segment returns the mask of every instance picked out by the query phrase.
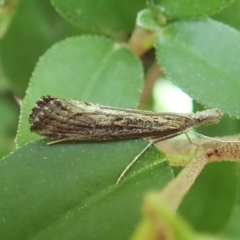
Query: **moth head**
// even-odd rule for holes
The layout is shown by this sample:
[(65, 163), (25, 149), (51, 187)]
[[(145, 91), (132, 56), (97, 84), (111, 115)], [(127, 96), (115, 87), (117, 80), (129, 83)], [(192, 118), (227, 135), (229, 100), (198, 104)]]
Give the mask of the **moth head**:
[(191, 116), (192, 117), (188, 119), (186, 125), (187, 123), (188, 127), (194, 127), (202, 125), (208, 125), (215, 124), (219, 122), (223, 115), (219, 109), (215, 108), (211, 109), (210, 109), (202, 111), (197, 112)]

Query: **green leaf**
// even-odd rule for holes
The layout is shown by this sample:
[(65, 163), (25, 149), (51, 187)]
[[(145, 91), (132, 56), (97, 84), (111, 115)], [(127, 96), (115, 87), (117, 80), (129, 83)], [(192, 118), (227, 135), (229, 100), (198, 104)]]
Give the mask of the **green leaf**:
[(240, 13), (240, 1), (234, 1), (233, 4), (232, 4), (227, 8), (213, 16), (214, 19), (225, 23), (239, 30), (240, 30), (239, 11)]
[(160, 189), (173, 177), (171, 168), (161, 155), (154, 149), (147, 151), (124, 177), (121, 183), (117, 186), (116, 181), (121, 172), (139, 151), (146, 145), (145, 141), (139, 140), (99, 142), (91, 143), (79, 143), (75, 142), (46, 146), (46, 139), (24, 146), (0, 161), (0, 207), (1, 217), (0, 226), (2, 239), (65, 239), (128, 239), (140, 217), (140, 208), (143, 195), (148, 189)]
[(240, 34), (235, 30), (218, 22), (211, 20), (204, 20), (200, 21), (192, 21), (180, 22), (173, 24), (166, 28), (164, 32), (158, 38), (156, 43), (157, 59), (167, 77), (196, 100), (209, 107), (216, 107), (220, 109), (231, 116), (240, 117), (240, 112), (239, 108), (240, 96), (239, 92), (240, 84), (240, 62), (239, 58), (240, 54)]
[(212, 163), (206, 166), (198, 178), (193, 186), (185, 197), (182, 204), (179, 209), (179, 211), (185, 219), (189, 222), (191, 222), (192, 226), (199, 231), (205, 231), (215, 233), (223, 229), (228, 222), (233, 210), (236, 201), (237, 195), (238, 186), (237, 165), (232, 163), (226, 162), (222, 162), (220, 163)]
[(154, 17), (149, 9), (145, 9), (141, 11), (140, 11), (137, 16), (137, 25), (138, 25), (144, 28), (152, 31), (156, 31), (160, 30), (160, 26), (159, 26), (154, 18)]
[[(157, 153), (155, 149), (147, 152), (130, 170), (119, 185), (116, 185), (116, 181), (120, 174), (131, 160), (146, 146), (146, 142), (141, 140), (131, 140), (127, 141), (71, 142), (49, 146), (46, 145), (47, 141), (34, 142), (21, 148), (0, 162), (0, 180), (3, 184), (0, 190), (1, 197), (0, 204), (3, 220), (0, 226), (2, 236), (6, 239), (57, 239), (90, 239), (94, 237), (98, 239), (126, 239), (131, 233), (140, 216), (140, 204), (144, 193), (151, 188), (159, 189), (167, 183), (172, 177), (172, 171), (166, 162), (162, 163), (165, 158)], [(55, 45), (42, 56), (35, 69), (21, 110), (20, 123), (17, 142), (21, 145), (39, 137), (30, 133), (27, 121), (28, 115), (36, 100), (42, 95), (49, 94), (54, 96), (94, 102), (115, 106), (135, 108), (138, 102), (142, 83), (142, 67), (138, 59), (127, 49), (107, 38), (89, 35), (80, 37), (70, 38)]]
[(176, 20), (190, 18), (196, 18), (209, 16), (221, 10), (226, 7), (234, 1), (232, 0), (209, 0), (205, 1), (201, 0), (177, 0), (179, 1), (173, 0), (155, 0), (155, 3), (158, 4), (158, 9), (161, 14), (168, 18), (168, 20)]
[(52, 7), (48, 0), (21, 0), (19, 3), (8, 30), (5, 36), (0, 43), (1, 61), (12, 91), (17, 95), (23, 97), (25, 93), (30, 76), (38, 59), (44, 52), (48, 48), (55, 42), (67, 36), (75, 34), (78, 32), (71, 25), (62, 20)]
[(51, 0), (52, 3), (56, 10), (66, 19), (75, 25), (81, 28), (85, 29), (89, 31), (94, 31), (112, 35), (115, 34), (127, 34), (124, 32), (129, 32), (133, 29), (137, 12), (145, 6), (145, 0), (131, 0), (133, 1), (125, 0), (120, 1), (114, 0), (103, 0), (93, 1), (73, 0), (69, 1), (55, 0)]
[(39, 136), (32, 134), (29, 130), (28, 116), (35, 103), (41, 96), (46, 95), (88, 101), (113, 106), (136, 108), (140, 94), (143, 74), (141, 65), (138, 59), (126, 48), (104, 37), (94, 36), (86, 36), (69, 38), (55, 45), (41, 57), (33, 73), (27, 94), (24, 100), (24, 105), (22, 106), (19, 126), (16, 143), (20, 146), (32, 140), (41, 138)]
[(228, 237), (228, 238), (239, 239), (240, 233), (239, 225), (240, 219), (240, 208), (239, 203), (236, 203), (236, 205), (233, 212), (230, 220), (225, 228), (222, 232), (221, 235)]

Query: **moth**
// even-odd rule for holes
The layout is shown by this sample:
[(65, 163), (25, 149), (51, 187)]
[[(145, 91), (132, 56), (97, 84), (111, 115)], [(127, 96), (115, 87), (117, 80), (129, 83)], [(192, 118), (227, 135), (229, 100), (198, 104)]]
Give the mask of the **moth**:
[(121, 108), (106, 106), (89, 102), (70, 100), (48, 96), (42, 96), (36, 103), (29, 116), (30, 130), (40, 135), (56, 139), (58, 140), (48, 143), (51, 144), (70, 140), (93, 141), (100, 141), (122, 139), (132, 139), (143, 138), (149, 141), (148, 145), (141, 151), (123, 171), (117, 181), (118, 184), (128, 170), (139, 158), (146, 150), (156, 143), (176, 136), (187, 132), (192, 127), (196, 127), (202, 125), (208, 125), (218, 123), (223, 115), (219, 109), (215, 108), (188, 114), (172, 113), (159, 113), (147, 111)]

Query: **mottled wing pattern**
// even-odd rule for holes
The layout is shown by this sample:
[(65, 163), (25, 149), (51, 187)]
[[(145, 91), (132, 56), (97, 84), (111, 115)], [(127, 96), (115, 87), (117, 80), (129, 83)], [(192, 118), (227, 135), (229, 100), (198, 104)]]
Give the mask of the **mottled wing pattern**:
[(116, 139), (139, 138), (151, 138), (164, 136), (176, 133), (180, 133), (188, 128), (187, 122), (190, 120), (190, 115), (184, 115), (168, 113), (156, 113), (148, 111), (116, 108), (85, 102), (56, 98), (49, 96), (45, 96), (38, 100), (29, 117), (29, 122), (31, 126), (31, 131), (44, 136), (60, 139), (79, 140), (105, 140)]

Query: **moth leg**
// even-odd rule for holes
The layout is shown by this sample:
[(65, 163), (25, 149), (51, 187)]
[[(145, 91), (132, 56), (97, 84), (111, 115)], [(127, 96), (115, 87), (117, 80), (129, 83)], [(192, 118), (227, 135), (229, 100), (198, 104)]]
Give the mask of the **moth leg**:
[(149, 144), (137, 155), (135, 157), (126, 167), (120, 175), (117, 180), (117, 184), (119, 184), (119, 183), (123, 177), (126, 173), (131, 167), (143, 154), (147, 149), (151, 147), (154, 143), (152, 140), (150, 143), (149, 141)]
[[(202, 145), (201, 143), (194, 143), (191, 139), (187, 133), (186, 131), (185, 134), (190, 144), (192, 144), (198, 147)], [(194, 131), (188, 130), (188, 132), (192, 132), (198, 136), (199, 137), (210, 139), (214, 139), (215, 138), (208, 137), (204, 135), (198, 133)]]
[(181, 134), (182, 132), (180, 131), (172, 134), (167, 135), (169, 136), (162, 136), (158, 138), (157, 137), (155, 138), (149, 138), (149, 142), (150, 141), (148, 145), (137, 155), (135, 157), (126, 167), (120, 175), (117, 180), (117, 184), (119, 184), (119, 183), (123, 177), (126, 173), (139, 158), (143, 155), (146, 150), (156, 143), (160, 141), (162, 141), (176, 136)]
[(185, 132), (185, 136), (186, 136), (190, 144), (191, 144), (199, 146), (199, 145), (193, 142), (187, 133), (188, 132)]
[(57, 139), (59, 140), (55, 140), (47, 143), (47, 145), (51, 145), (63, 142), (68, 141), (70, 140), (68, 139)]
[(199, 133), (194, 131), (190, 131), (193, 132), (199, 137), (205, 139), (207, 139), (219, 142), (225, 143), (228, 142), (226, 143), (232, 142), (230, 143), (234, 142), (232, 143), (236, 142), (236, 143), (240, 142), (239, 140), (232, 140), (234, 141), (228, 140), (224, 140), (213, 137), (210, 137)]
[[(201, 134), (197, 132), (188, 130), (188, 132), (191, 132), (198, 136), (199, 138), (203, 138), (213, 140), (222, 142), (223, 141), (215, 138), (209, 137), (205, 135)], [(189, 142), (190, 143), (197, 146), (201, 146), (203, 144), (195, 143), (193, 142), (187, 133), (186, 131), (185, 134)]]

